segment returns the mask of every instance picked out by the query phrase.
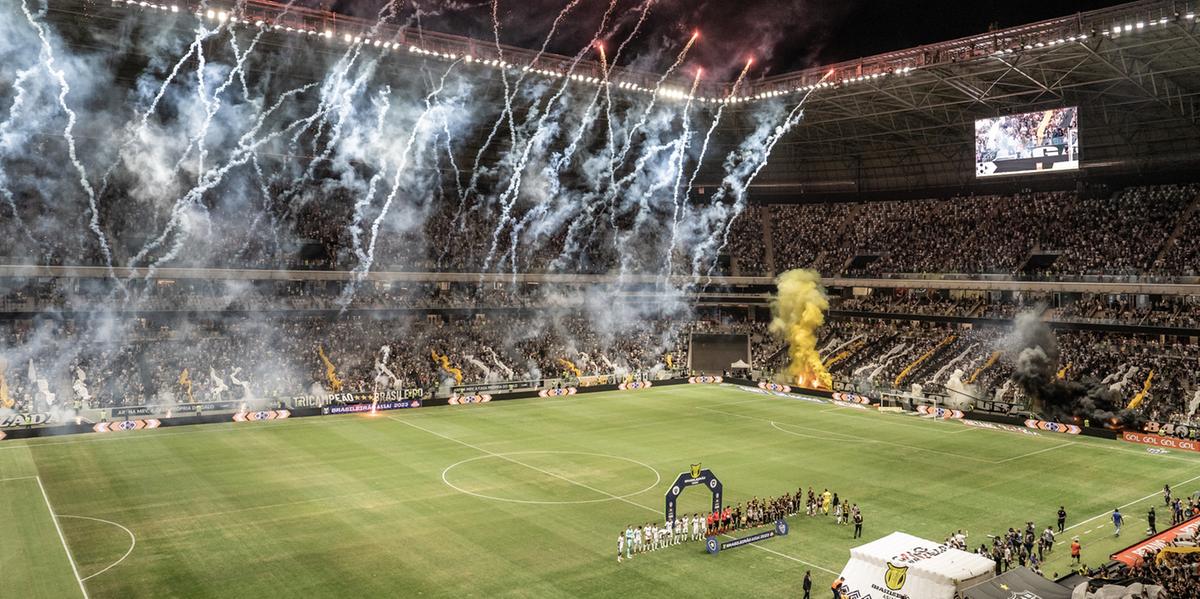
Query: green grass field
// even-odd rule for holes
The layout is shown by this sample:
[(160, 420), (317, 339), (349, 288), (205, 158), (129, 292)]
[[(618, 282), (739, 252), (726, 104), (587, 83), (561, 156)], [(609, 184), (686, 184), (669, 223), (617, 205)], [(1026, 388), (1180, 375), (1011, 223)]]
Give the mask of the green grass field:
[[(1178, 452), (1155, 456), (1132, 444), (1044, 433), (1038, 437), (752, 394), (732, 388), (696, 385), (384, 413), (373, 418), (361, 415), (173, 428), (152, 431), (0, 442), (0, 596), (12, 597), (164, 597), (631, 597), (678, 593), (684, 596), (792, 596), (807, 568), (822, 588), (845, 563), (853, 541), (851, 527), (837, 527), (831, 517), (793, 518), (791, 535), (709, 557), (699, 542), (661, 550), (617, 565), (615, 535), (627, 525), (662, 519), (664, 494), (676, 475), (698, 461), (722, 478), (728, 503), (806, 487), (829, 488), (863, 507), (867, 542), (897, 529), (938, 541), (962, 527), (975, 547), (990, 534), (1030, 520), (1048, 525), (1060, 503), (1068, 507), (1070, 532), (1082, 537), (1085, 562), (1095, 564), (1141, 535), (1147, 506), (1162, 504), (1157, 492), (1165, 482), (1188, 493), (1200, 487), (1200, 458)], [(1119, 505), (1130, 517), (1124, 538), (1113, 539), (1107, 513)], [(709, 496), (698, 487), (682, 494), (681, 512), (701, 511)], [(1065, 571), (1065, 546), (1060, 545), (1045, 571)]]

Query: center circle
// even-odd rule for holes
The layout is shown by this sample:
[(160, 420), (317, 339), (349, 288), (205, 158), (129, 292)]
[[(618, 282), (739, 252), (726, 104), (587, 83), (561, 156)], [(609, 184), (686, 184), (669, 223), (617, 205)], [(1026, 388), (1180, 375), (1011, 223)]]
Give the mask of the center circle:
[[(445, 468), (442, 473), (442, 480), (449, 487), (464, 494), (485, 499), (514, 503), (547, 505), (600, 503), (621, 500), (652, 490), (661, 482), (661, 476), (655, 468), (637, 460), (608, 454), (572, 451), (521, 451), (489, 454), (460, 461)], [(509, 467), (514, 471), (524, 471), (552, 484), (577, 488), (587, 494), (599, 494), (604, 496), (591, 499), (526, 499), (518, 497), (506, 497), (481, 489), (472, 490), (465, 487), (461, 479), (457, 484), (451, 481), (450, 471), (458, 471), (460, 479), (472, 475), (470, 467), (485, 461), (496, 461), (484, 476), (475, 475), (475, 479), (493, 479), (503, 477), (502, 470)], [(629, 471), (635, 465), (638, 471), (649, 470), (654, 476), (654, 481), (647, 486), (635, 491), (622, 494), (610, 491), (612, 481), (603, 479), (610, 478), (624, 470)], [(593, 468), (594, 472), (590, 473), (585, 470), (573, 473), (571, 467), (579, 471), (581, 464), (566, 464), (567, 471), (563, 471), (564, 463), (543, 464), (522, 456), (585, 456)], [(603, 468), (596, 471), (594, 458), (602, 458), (606, 461), (625, 462), (616, 468)], [(505, 482), (527, 482), (513, 477)]]

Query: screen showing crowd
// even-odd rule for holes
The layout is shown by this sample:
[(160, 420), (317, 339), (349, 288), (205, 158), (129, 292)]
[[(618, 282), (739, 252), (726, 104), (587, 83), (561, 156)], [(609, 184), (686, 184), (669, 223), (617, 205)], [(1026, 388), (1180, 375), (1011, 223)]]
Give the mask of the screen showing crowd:
[(1049, 110), (977, 120), (975, 124), (976, 158), (976, 175), (982, 177), (1079, 169), (1078, 109), (1074, 106)]

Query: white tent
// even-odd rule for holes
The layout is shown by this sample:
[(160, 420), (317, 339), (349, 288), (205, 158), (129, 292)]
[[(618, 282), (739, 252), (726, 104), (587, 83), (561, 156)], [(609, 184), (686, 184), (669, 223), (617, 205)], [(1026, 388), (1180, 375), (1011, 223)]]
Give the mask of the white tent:
[(739, 360), (731, 364), (730, 367), (732, 369), (749, 369), (751, 364), (747, 364), (744, 360), (739, 359)]
[(953, 599), (957, 591), (981, 582), (993, 576), (994, 562), (988, 558), (956, 549), (904, 533), (896, 532), (850, 551), (850, 559), (840, 575), (845, 578), (845, 591), (849, 597), (901, 599)]

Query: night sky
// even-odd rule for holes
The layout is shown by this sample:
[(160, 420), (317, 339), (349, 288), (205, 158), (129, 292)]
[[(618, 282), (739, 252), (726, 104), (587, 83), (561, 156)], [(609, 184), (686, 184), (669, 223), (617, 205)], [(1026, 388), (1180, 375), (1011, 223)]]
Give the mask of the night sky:
[[(662, 72), (696, 29), (702, 36), (687, 62), (730, 79), (751, 55), (756, 58), (755, 76), (761, 77), (985, 32), (994, 27), (1007, 27), (1123, 3), (1111, 0), (1077, 0), (1071, 3), (1042, 0), (655, 0), (641, 32), (621, 58), (620, 64), (655, 72)], [(413, 5), (421, 8), (420, 25), (426, 29), (491, 40), (490, 0), (398, 0), (399, 14), (395, 21), (415, 23)], [(506, 44), (535, 49), (540, 46), (555, 17), (570, 0), (499, 0), (502, 23), (501, 40)], [(608, 0), (582, 0), (566, 19), (549, 47), (552, 52), (572, 56), (592, 38)], [(612, 48), (629, 35), (644, 0), (618, 0), (613, 22), (617, 29), (604, 37)], [(333, 0), (332, 10), (374, 20), (384, 0)]]

